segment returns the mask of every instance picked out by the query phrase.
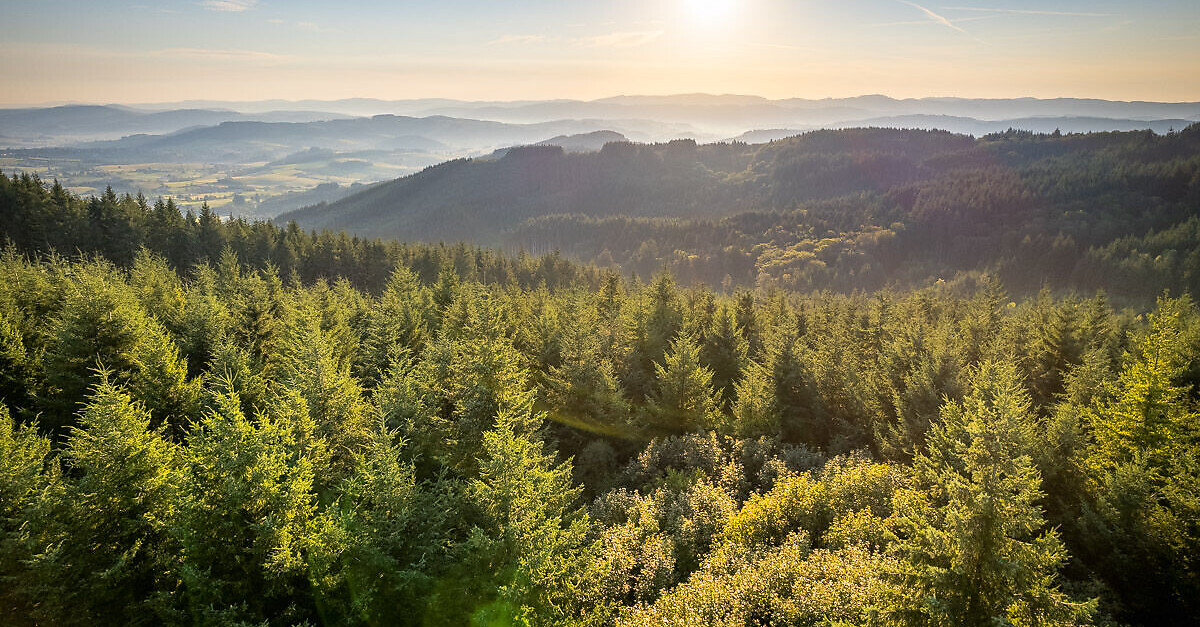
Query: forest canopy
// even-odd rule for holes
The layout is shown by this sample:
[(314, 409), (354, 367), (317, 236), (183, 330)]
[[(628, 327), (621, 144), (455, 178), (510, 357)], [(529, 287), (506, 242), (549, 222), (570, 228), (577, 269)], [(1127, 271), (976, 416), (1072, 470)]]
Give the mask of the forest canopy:
[(717, 291), (661, 273), (636, 279), (553, 255), (510, 255), (469, 246), (401, 244), (179, 212), (172, 203), (112, 194), (84, 199), (28, 176), (0, 179), (0, 225), (7, 240), (0, 262), (0, 611), (12, 625), (106, 625), (981, 625), (1189, 624), (1200, 600), (1200, 311), (1186, 294), (1162, 295), (1144, 309), (1115, 308), (1104, 294), (1012, 293), (994, 276), (867, 293), (795, 292), (773, 285)]

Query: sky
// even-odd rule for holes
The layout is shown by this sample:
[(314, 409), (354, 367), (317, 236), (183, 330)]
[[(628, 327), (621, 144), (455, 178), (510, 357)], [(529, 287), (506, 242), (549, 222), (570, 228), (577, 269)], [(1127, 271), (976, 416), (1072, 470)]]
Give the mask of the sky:
[(899, 97), (1082, 97), (1121, 100), (1200, 101), (1200, 0), (685, 0), (415, 0), (318, 2), (311, 0), (0, 0), (0, 104), (171, 102), (192, 99), (225, 100), (378, 98), (385, 99), (448, 98), (471, 100), (592, 99), (624, 94), (733, 93), (778, 98), (817, 98), (877, 94)]

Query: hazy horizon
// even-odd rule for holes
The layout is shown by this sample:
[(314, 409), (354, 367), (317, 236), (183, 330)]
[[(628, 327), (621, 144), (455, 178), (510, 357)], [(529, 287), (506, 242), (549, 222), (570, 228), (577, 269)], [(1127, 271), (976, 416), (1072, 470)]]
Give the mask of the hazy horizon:
[(8, 107), (68, 103), (167, 103), (191, 100), (235, 101), (441, 98), (472, 101), (589, 100), (620, 94), (755, 94), (767, 98), (838, 98), (881, 93), (898, 99), (932, 97), (989, 98), (1075, 98), (1159, 102), (1200, 102), (1200, 5), (1186, 0), (1153, 0), (1148, 2), (996, 0), (992, 2), (865, 0), (839, 5), (779, 0), (616, 0), (604, 3), (525, 1), (503, 5), (473, 0), (447, 5), (346, 2), (334, 7), (309, 0), (285, 3), (262, 0), (182, 0), (146, 5), (115, 1), (20, 0), (6, 3), (8, 17), (0, 27), (0, 79), (7, 86), (0, 103)]
[(953, 95), (934, 95), (899, 97), (884, 93), (860, 93), (832, 96), (785, 96), (773, 98), (751, 93), (711, 93), (707, 92), (665, 93), (615, 93), (595, 98), (550, 97), (546, 98), (470, 99), (435, 96), (414, 96), (410, 98), (382, 98), (371, 96), (350, 96), (343, 98), (279, 98), (239, 99), (195, 98), (176, 100), (146, 101), (62, 100), (31, 102), (0, 102), (0, 109), (32, 108), (45, 108), (65, 106), (121, 106), (133, 108), (144, 107), (165, 107), (169, 105), (212, 104), (257, 104), (275, 102), (293, 104), (308, 102), (316, 103), (350, 101), (410, 102), (441, 101), (469, 104), (506, 104), (562, 102), (592, 103), (625, 98), (676, 98), (699, 97), (761, 99), (766, 102), (779, 102), (789, 100), (820, 102), (882, 97), (900, 102), (907, 101), (957, 100), (972, 101), (1038, 101), (1071, 100), (1124, 103), (1173, 104), (1200, 104), (1200, 97), (1194, 100), (1115, 99), (1080, 96), (1027, 96), (1023, 95), (980, 97)]

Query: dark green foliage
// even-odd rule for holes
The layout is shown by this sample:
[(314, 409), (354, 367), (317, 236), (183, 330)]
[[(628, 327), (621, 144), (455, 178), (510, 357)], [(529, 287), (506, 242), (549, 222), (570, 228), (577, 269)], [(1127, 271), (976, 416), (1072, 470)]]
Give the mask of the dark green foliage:
[[(1079, 528), (1088, 563), (1106, 575), (1110, 584), (1128, 596), (1129, 610), (1150, 620), (1176, 623), (1196, 614), (1200, 585), (1198, 573), (1200, 499), (1196, 491), (1200, 481), (1200, 462), (1196, 452), (1200, 442), (1200, 421), (1193, 394), (1180, 384), (1197, 357), (1195, 308), (1189, 300), (1162, 300), (1120, 372), (1084, 409), (1089, 419), (1093, 441), (1086, 460), (1091, 486)], [(1153, 579), (1135, 575), (1121, 564), (1140, 563), (1162, 575)]]
[(38, 593), (30, 576), (24, 572), (25, 560), (29, 559), (34, 548), (27, 523), (34, 513), (43, 492), (57, 477), (44, 471), (50, 455), (50, 441), (38, 435), (35, 425), (20, 425), (15, 423), (7, 407), (0, 403), (0, 584), (0, 609), (17, 624), (34, 624), (34, 609), (38, 603)]
[(786, 440), (820, 447), (826, 445), (832, 435), (815, 390), (813, 378), (800, 356), (801, 348), (793, 331), (785, 327), (766, 349), (765, 361), (771, 377), (770, 401), (770, 411), (774, 413), (778, 422), (780, 435)]
[(570, 154), (549, 147), (515, 151), (498, 160), (462, 160), (438, 166), (333, 203), (287, 214), (309, 228), (335, 226), (363, 234), (429, 241), (465, 240), (537, 251), (560, 250), (570, 257), (648, 277), (667, 266), (682, 283), (850, 291), (926, 285), (940, 278), (955, 284), (981, 272), (998, 276), (1015, 295), (1030, 297), (1045, 287), (1091, 292), (1101, 287), (1120, 300), (1149, 304), (1164, 287), (1176, 294), (1200, 288), (1199, 221), (1194, 214), (1200, 195), (1200, 127), (1193, 125), (1183, 132), (1159, 136), (1148, 131), (1071, 135), (1012, 132), (974, 138), (937, 131), (858, 129), (812, 132), (766, 144), (610, 144), (597, 154)]
[(17, 586), (30, 602), (38, 603), (32, 615), (53, 624), (152, 624), (155, 595), (174, 591), (175, 581), (170, 574), (179, 553), (169, 531), (183, 499), (180, 489), (183, 476), (180, 461), (181, 451), (163, 437), (162, 429), (152, 429), (150, 413), (112, 383), (103, 371), (58, 459), (63, 473), (54, 468), (43, 481), (46, 485), (30, 511), (26, 540), (28, 573)]
[[(11, 624), (442, 625), (1086, 624), (1187, 624), (1197, 612), (1200, 495), (1200, 315), (1190, 298), (1163, 298), (1153, 310), (1116, 311), (1105, 297), (1013, 296), (993, 277), (976, 275), (907, 292), (799, 294), (772, 287), (734, 294), (678, 284), (666, 273), (646, 285), (549, 255), (509, 257), (471, 247), (398, 245), (228, 221), (171, 216), (171, 205), (101, 198), (110, 227), (129, 220), (141, 240), (106, 244), (111, 259), (40, 256), (62, 234), (34, 225), (84, 217), (89, 202), (19, 177), (0, 184), (3, 201), (25, 203), (0, 270), (0, 615)], [(986, 219), (998, 223), (1029, 210), (1024, 197), (998, 193)], [(906, 199), (969, 228), (952, 190), (948, 200)], [(801, 177), (821, 160), (794, 155), (778, 177)], [(876, 160), (893, 182), (913, 174), (899, 163)], [(680, 145), (672, 159), (705, 158), (704, 149)], [(1036, 150), (1041, 143), (1012, 137), (1013, 150)]]
[(33, 387), (33, 377), (34, 367), (18, 328), (4, 313), (0, 313), (0, 402), (19, 407), (28, 406), (30, 391)]
[(356, 457), (353, 472), (339, 488), (342, 497), (336, 523), (344, 543), (340, 554), (324, 556), (333, 563), (323, 566), (333, 575), (321, 582), (322, 590), (318, 605), (326, 607), (325, 616), (337, 611), (347, 623), (359, 620), (368, 624), (421, 624), (422, 615), (404, 614), (398, 608), (419, 608), (432, 591), (436, 573), (444, 567), (445, 557), (439, 554), (453, 523), (451, 517), (458, 504), (441, 486), (426, 486), (418, 483), (412, 465), (404, 459), (403, 446), (395, 432), (378, 423), (371, 433), (370, 441)]
[(738, 327), (730, 307), (722, 307), (705, 334), (701, 355), (703, 363), (713, 371), (713, 384), (724, 410), (728, 410), (737, 399), (737, 386), (740, 375), (748, 358), (749, 343), (743, 336), (745, 331)]
[[(267, 222), (249, 222), (242, 218), (222, 221), (210, 210), (180, 216), (177, 206), (169, 200), (150, 206), (129, 196), (109, 194), (87, 200), (71, 194), (56, 184), (48, 188), (36, 175), (0, 176), (0, 234), (22, 252), (42, 254), (50, 252), (96, 254), (124, 267), (133, 263), (141, 247), (164, 257), (175, 270), (187, 274), (199, 266), (217, 266), (227, 248), (243, 264), (284, 278), (295, 277), (309, 283), (319, 279), (343, 278), (359, 289), (380, 294), (398, 264), (412, 269), (423, 282), (432, 284), (443, 267), (452, 268), (451, 278), (458, 276), (487, 283), (512, 282), (525, 288), (541, 285), (554, 290), (578, 283), (598, 286), (601, 274), (594, 268), (576, 265), (557, 255), (508, 257), (466, 245), (410, 245), (353, 237), (328, 231), (306, 232), (292, 222), (281, 228)], [(93, 216), (96, 223), (114, 234), (102, 237), (93, 230)]]
[(653, 432), (683, 432), (713, 428), (718, 422), (718, 401), (714, 396), (712, 385), (713, 372), (700, 363), (700, 349), (694, 337), (685, 334), (678, 337), (671, 344), (670, 352), (665, 355), (661, 364), (656, 364), (656, 390), (651, 396), (647, 403), (650, 416), (649, 430)]
[(323, 527), (329, 524), (318, 511), (313, 482), (322, 460), (321, 442), (312, 438), (314, 429), (301, 400), (293, 399), (289, 411), (278, 416), (260, 415), (253, 421), (243, 415), (236, 395), (218, 394), (206, 416), (189, 437), (186, 476), (175, 533), (182, 548), (182, 562), (178, 570), (181, 583), (176, 620), (203, 623), (291, 624), (316, 617), (310, 581), (310, 561), (324, 549)]
[(913, 467), (924, 491), (904, 495), (900, 509), (898, 554), (902, 560), (893, 576), (896, 597), (887, 610), (887, 623), (899, 625), (966, 625), (982, 627), (1004, 621), (1020, 625), (1074, 625), (1088, 620), (1093, 610), (1088, 604), (1073, 603), (1057, 589), (1055, 573), (1066, 559), (1066, 549), (1056, 532), (1043, 530), (1044, 520), (1037, 502), (1041, 497), (1039, 476), (1032, 462), (1034, 427), (1028, 396), (1018, 385), (1016, 369), (1004, 363), (984, 362), (971, 373), (968, 392), (962, 402), (947, 404), (931, 433), (927, 453), (916, 456)]
[(609, 435), (624, 434), (630, 426), (626, 422), (630, 414), (628, 403), (623, 396), (612, 365), (611, 348), (605, 346), (604, 325), (612, 322), (601, 319), (598, 315), (576, 309), (570, 323), (563, 330), (562, 346), (558, 365), (552, 367), (546, 377), (546, 396), (551, 408), (550, 419), (582, 430)]
[(444, 605), (459, 605), (469, 613), (471, 625), (526, 624), (535, 626), (576, 624), (593, 593), (587, 589), (590, 556), (586, 544), (588, 517), (577, 505), (580, 490), (571, 484), (569, 463), (558, 463), (529, 429), (537, 426), (529, 400), (522, 404), (501, 410), (496, 419), (496, 427), (484, 434), (478, 476), (467, 485), (467, 498), (480, 513), (481, 523), (472, 529), (464, 548), (466, 552), (465, 564), (474, 574), (466, 587), (467, 599), (438, 599)]
[(114, 379), (128, 385), (131, 393), (150, 410), (157, 424), (168, 424), (172, 435), (178, 438), (197, 415), (200, 389), (188, 379), (186, 365), (180, 360), (177, 347), (163, 326), (145, 313), (129, 286), (115, 276), (112, 268), (98, 264), (80, 267), (79, 275), (66, 279), (67, 297), (59, 315), (57, 331), (48, 344), (45, 357), (46, 387), (42, 395), (42, 404), (46, 411), (45, 425), (55, 429), (73, 424), (74, 414), (97, 379), (101, 368), (111, 372)]

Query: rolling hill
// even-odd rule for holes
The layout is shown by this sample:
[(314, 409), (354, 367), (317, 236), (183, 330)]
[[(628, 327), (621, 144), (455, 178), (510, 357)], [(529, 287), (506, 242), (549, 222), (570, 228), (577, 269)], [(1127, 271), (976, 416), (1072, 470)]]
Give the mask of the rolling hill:
[[(516, 148), (496, 160), (455, 160), (341, 199), (278, 216), (277, 223), (296, 221), (302, 228), (344, 230), (360, 235), (415, 241), (468, 241), (536, 252), (559, 250), (575, 259), (647, 274), (665, 265), (685, 279), (710, 283), (777, 284), (793, 289), (874, 289), (893, 283), (910, 284), (972, 272), (1000, 273), (1015, 290), (1035, 291), (1044, 285), (1091, 289), (1103, 283), (1146, 298), (1145, 288), (1200, 291), (1200, 216), (1200, 124), (1166, 136), (1147, 131), (1062, 135), (1012, 131), (978, 138), (941, 131), (870, 129), (818, 131), (764, 144), (671, 142), (663, 144), (610, 143), (597, 153), (572, 153), (550, 146)], [(1174, 278), (1149, 284), (1137, 278), (1145, 263)]]

